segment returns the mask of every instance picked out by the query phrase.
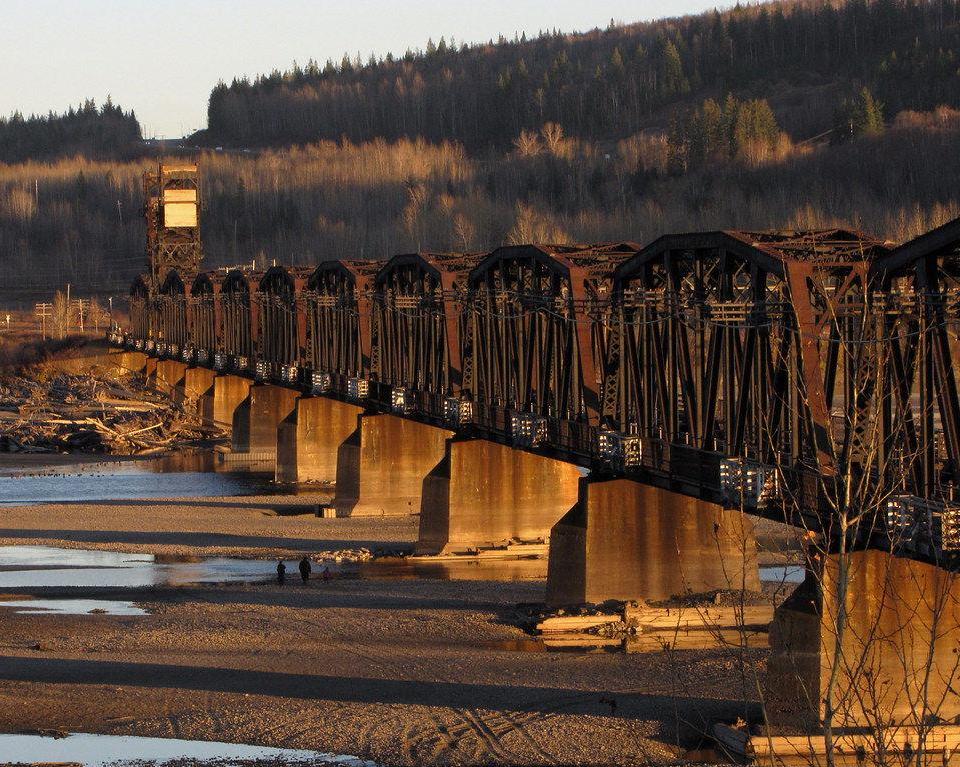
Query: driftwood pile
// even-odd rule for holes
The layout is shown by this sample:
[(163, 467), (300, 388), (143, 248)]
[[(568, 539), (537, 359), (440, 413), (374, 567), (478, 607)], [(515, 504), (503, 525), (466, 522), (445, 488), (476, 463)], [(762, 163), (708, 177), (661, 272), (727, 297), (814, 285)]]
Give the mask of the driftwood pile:
[(146, 388), (142, 377), (132, 376), (122, 380), (94, 376), (59, 373), (54, 375), (7, 375), (0, 379), (0, 451), (40, 453), (87, 452), (123, 455), (149, 455), (184, 446), (222, 440), (225, 434), (214, 426), (205, 424), (194, 410)]

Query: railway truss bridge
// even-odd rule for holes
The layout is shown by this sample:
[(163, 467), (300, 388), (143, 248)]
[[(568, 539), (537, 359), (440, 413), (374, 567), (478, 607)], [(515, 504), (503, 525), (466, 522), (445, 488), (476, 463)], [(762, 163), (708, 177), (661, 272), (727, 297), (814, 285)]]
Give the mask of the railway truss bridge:
[[(239, 269), (142, 277), (130, 291), (130, 325), (111, 339), (176, 396), (197, 400), (208, 417), (231, 426), (234, 452), (274, 460), (278, 480), (335, 482), (337, 515), (420, 515), (419, 552), (459, 552), (543, 539), (549, 546), (548, 601), (556, 604), (663, 598), (682, 592), (759, 586), (754, 521), (759, 518), (792, 524), (813, 547), (807, 582), (776, 612), (771, 677), (795, 655), (790, 639), (803, 633), (807, 659), (828, 654), (828, 618), (846, 604), (851, 623), (880, 625), (903, 610), (885, 596), (890, 591), (915, 605), (945, 588), (954, 625), (960, 615), (953, 575), (960, 560), (960, 406), (957, 381), (960, 321), (960, 219), (896, 248), (856, 231), (723, 231), (665, 236), (645, 246), (627, 242), (590, 246), (509, 246), (484, 254), (408, 253), (383, 261), (325, 261), (315, 268)], [(806, 684), (822, 686), (819, 664), (806, 663)], [(935, 646), (936, 659), (954, 652), (957, 636)], [(850, 575), (847, 586), (836, 590), (838, 567)], [(915, 683), (904, 670), (895, 685)]]

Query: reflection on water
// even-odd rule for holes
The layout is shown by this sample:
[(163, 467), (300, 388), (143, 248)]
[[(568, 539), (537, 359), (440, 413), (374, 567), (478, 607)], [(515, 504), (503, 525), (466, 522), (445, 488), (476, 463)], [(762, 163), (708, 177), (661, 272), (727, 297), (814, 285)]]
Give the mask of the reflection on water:
[(527, 652), (622, 653), (633, 654), (656, 653), (665, 651), (704, 650), (747, 647), (754, 648), (769, 648), (769, 635), (764, 628), (745, 627), (738, 629), (705, 628), (700, 630), (662, 631), (605, 637), (585, 633), (545, 634), (541, 636), (481, 643), (480, 648), (512, 652)]
[(134, 760), (147, 760), (151, 763), (162, 764), (180, 759), (217, 760), (217, 765), (236, 765), (242, 760), (263, 760), (271, 764), (340, 765), (344, 767), (376, 767), (375, 763), (350, 756), (341, 756), (311, 751), (284, 749), (213, 742), (140, 737), (85, 734), (73, 734), (60, 738), (37, 735), (0, 735), (0, 757), (7, 763), (27, 763), (48, 762), (78, 764), (94, 767)]
[(403, 579), (468, 580), (487, 580), (512, 581), (545, 579), (547, 574), (547, 558), (532, 557), (508, 559), (465, 558), (461, 561), (447, 559), (436, 561), (426, 561), (417, 559), (387, 558), (372, 561), (361, 566), (360, 576), (370, 578)]
[(132, 460), (79, 465), (36, 473), (16, 472), (0, 475), (0, 505), (16, 505), (71, 502), (88, 502), (173, 497), (215, 497), (278, 493), (282, 490), (272, 482), (272, 474), (246, 471), (226, 471), (211, 452), (186, 452), (145, 460)]
[[(129, 587), (172, 586), (205, 583), (253, 582), (269, 580), (275, 577), (276, 560), (235, 559), (231, 558), (143, 554), (37, 546), (0, 546), (0, 588), (49, 587)], [(382, 558), (363, 563), (332, 562), (315, 565), (317, 572), (327, 566), (336, 575), (369, 579), (398, 580), (428, 579), (443, 580), (541, 580), (546, 577), (547, 559), (530, 557), (510, 559), (474, 559), (428, 561), (411, 558)], [(805, 571), (802, 565), (764, 567), (760, 569), (761, 581), (795, 584), (803, 582)], [(296, 561), (287, 561), (288, 575), (296, 573)]]
[(222, 558), (179, 560), (175, 557), (158, 558), (148, 554), (135, 554), (38, 546), (0, 546), (0, 588), (59, 587), (129, 587), (172, 586), (198, 583), (251, 582), (267, 580), (275, 576), (276, 563), (268, 560), (249, 560)]
[[(206, 558), (187, 556), (139, 554), (42, 546), (0, 546), (0, 588), (69, 587), (125, 587), (176, 586), (205, 583), (262, 582), (275, 579), (277, 561), (216, 557)], [(428, 579), (447, 580), (520, 580), (542, 579), (546, 577), (546, 559), (530, 559), (427, 562), (397, 558), (385, 558), (360, 564), (348, 562), (324, 562), (314, 566), (316, 577), (326, 566), (334, 576), (384, 580)], [(296, 561), (287, 561), (288, 578), (296, 574)]]
[(9, 608), (20, 614), (42, 614), (75, 615), (100, 614), (112, 616), (139, 616), (148, 615), (148, 612), (129, 601), (113, 600), (69, 599), (31, 599), (29, 600), (0, 600), (0, 608)]
[[(262, 582), (276, 578), (276, 561), (217, 557), (207, 558), (143, 554), (24, 545), (0, 546), (0, 588), (65, 587), (129, 587), (174, 586), (203, 583)], [(449, 562), (424, 562), (412, 560), (386, 558), (360, 564), (327, 562), (315, 566), (316, 576), (327, 566), (334, 575), (371, 579), (506, 580), (543, 579), (546, 575), (546, 559), (537, 559)], [(287, 561), (288, 577), (296, 573), (296, 561)]]

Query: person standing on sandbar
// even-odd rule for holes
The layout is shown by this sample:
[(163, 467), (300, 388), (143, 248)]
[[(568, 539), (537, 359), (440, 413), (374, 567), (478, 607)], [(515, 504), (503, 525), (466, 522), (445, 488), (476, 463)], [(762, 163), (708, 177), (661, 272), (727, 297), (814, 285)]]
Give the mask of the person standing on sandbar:
[(304, 555), (299, 564), (299, 570), (304, 584), (306, 584), (312, 571), (311, 563), (308, 557)]

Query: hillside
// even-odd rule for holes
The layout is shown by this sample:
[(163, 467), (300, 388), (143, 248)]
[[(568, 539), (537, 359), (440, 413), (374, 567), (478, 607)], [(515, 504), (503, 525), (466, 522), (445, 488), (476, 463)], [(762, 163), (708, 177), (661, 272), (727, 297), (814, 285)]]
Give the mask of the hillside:
[[(215, 90), (211, 103), (211, 143), (265, 147), (256, 152), (196, 150), (203, 176), (202, 232), (206, 266), (275, 261), (308, 266), (326, 258), (382, 258), (408, 250), (485, 250), (506, 242), (631, 240), (645, 243), (666, 232), (719, 228), (817, 227), (844, 224), (899, 242), (960, 214), (960, 80), (954, 55), (960, 0), (856, 2), (770, 5), (591, 33), (454, 49), (445, 42), (399, 60), (301, 69)], [(156, 161), (116, 151), (140, 133), (132, 114), (90, 107), (69, 119), (95, 128), (66, 132), (64, 120), (34, 118), (33, 128), (0, 124), (0, 160), (4, 135), (26, 136), (40, 159), (0, 165), (0, 296), (8, 307), (70, 282), (76, 292), (122, 295), (144, 264), (141, 172)], [(64, 152), (85, 135), (103, 138), (109, 151)], [(543, 99), (528, 98), (536, 80)], [(117, 134), (95, 127), (120, 124)]]
[[(745, 157), (707, 162), (681, 173), (669, 170), (671, 150), (665, 137), (631, 138), (601, 152), (593, 143), (552, 135), (491, 159), (474, 159), (456, 145), (407, 141), (339, 145), (329, 142), (300, 149), (244, 154), (205, 152), (200, 157), (205, 197), (202, 226), (207, 267), (254, 261), (309, 265), (328, 258), (376, 258), (420, 248), (436, 250), (484, 250), (505, 242), (633, 240), (646, 243), (663, 233), (717, 228), (814, 227), (847, 224), (899, 242), (960, 214), (960, 112), (942, 109), (934, 113), (904, 113), (881, 133), (861, 135), (843, 144), (796, 148), (762, 161)], [(0, 298), (7, 302), (71, 281), (76, 293), (92, 290), (121, 295), (144, 266), (140, 175), (147, 164), (73, 161), (0, 167)]]
[(329, 61), (216, 86), (209, 99), (209, 128), (197, 140), (208, 145), (276, 146), (346, 138), (353, 142), (406, 137), (459, 142), (470, 150), (509, 146), (521, 132), (555, 122), (569, 135), (594, 141), (622, 139), (649, 127), (666, 128), (674, 110), (729, 93), (743, 97), (768, 99), (784, 129), (797, 141), (831, 129), (839, 102), (867, 86), (893, 115), (903, 109), (928, 110), (942, 104), (960, 105), (960, 0), (850, 0), (846, 2), (800, 1), (760, 5), (579, 34), (542, 33), (539, 37), (468, 46), (443, 41), (399, 58)]
[(141, 128), (133, 111), (125, 112), (120, 106), (114, 105), (109, 98), (99, 109), (93, 100), (87, 100), (78, 108), (71, 107), (63, 114), (33, 115), (26, 117), (16, 112), (8, 118), (0, 118), (0, 162), (16, 163), (28, 160), (47, 160), (78, 155), (90, 158), (129, 158), (140, 151)]

